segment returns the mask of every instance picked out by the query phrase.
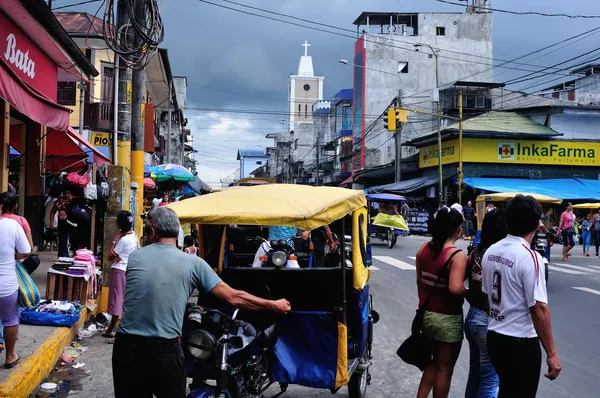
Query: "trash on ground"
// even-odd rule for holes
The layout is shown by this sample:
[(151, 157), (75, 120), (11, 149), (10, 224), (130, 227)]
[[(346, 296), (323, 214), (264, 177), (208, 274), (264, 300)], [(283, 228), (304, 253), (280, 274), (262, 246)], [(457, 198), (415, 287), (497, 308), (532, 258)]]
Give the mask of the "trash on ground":
[(82, 347), (81, 344), (75, 341), (73, 341), (71, 345), (73, 348), (77, 349), (81, 347)]
[(86, 363), (78, 363), (74, 365), (73, 366), (74, 369), (78, 369), (86, 365), (84, 364)]
[(60, 358), (62, 362), (61, 363), (61, 364), (63, 367), (65, 363), (69, 363), (73, 362), (74, 358), (70, 356), (65, 353), (64, 353), (62, 354), (61, 354)]
[(80, 346), (82, 347), (77, 348), (78, 352), (83, 353), (87, 352), (88, 351), (88, 347)]
[(77, 336), (79, 340), (84, 340), (82, 339), (88, 338), (93, 336), (93, 332), (87, 330), (81, 329), (80, 329)]
[(87, 329), (88, 331), (93, 332), (98, 331), (98, 328), (95, 323), (92, 323)]
[(42, 383), (40, 387), (41, 389), (48, 392), (52, 392), (56, 391), (57, 387), (57, 384), (55, 383)]

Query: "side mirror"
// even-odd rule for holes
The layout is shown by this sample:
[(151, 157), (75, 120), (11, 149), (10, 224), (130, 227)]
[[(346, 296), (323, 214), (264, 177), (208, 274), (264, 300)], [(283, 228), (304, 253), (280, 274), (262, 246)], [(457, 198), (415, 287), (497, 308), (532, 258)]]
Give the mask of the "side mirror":
[(243, 341), (242, 337), (238, 336), (233, 336), (229, 338), (229, 343), (231, 348), (238, 349), (242, 348), (243, 346)]

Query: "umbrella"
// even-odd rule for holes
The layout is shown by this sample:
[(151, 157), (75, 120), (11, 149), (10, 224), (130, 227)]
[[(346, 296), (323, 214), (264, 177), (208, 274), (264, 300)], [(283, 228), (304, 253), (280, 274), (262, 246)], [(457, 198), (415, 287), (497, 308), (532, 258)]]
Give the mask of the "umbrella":
[(154, 182), (151, 178), (144, 178), (144, 187), (147, 188), (152, 189), (156, 188), (156, 184)]
[(212, 188), (207, 184), (197, 177), (195, 177), (195, 180), (189, 183), (190, 187), (194, 190), (200, 193), (201, 192), (211, 192)]
[(181, 182), (191, 182), (195, 180), (195, 176), (187, 169), (181, 165), (173, 164), (164, 164), (166, 165), (152, 166), (148, 167), (147, 169), (151, 174), (152, 179), (157, 182), (162, 182), (171, 180)]

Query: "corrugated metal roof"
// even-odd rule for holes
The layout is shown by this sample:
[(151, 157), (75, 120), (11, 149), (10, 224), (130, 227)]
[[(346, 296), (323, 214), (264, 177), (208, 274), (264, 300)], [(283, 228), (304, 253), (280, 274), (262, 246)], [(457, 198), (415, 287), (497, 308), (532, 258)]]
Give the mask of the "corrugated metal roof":
[(237, 161), (238, 159), (239, 161), (241, 157), (263, 157), (266, 155), (265, 154), (264, 150), (260, 149), (238, 149)]
[[(486, 136), (490, 135), (499, 136), (506, 136), (517, 137), (525, 139), (529, 137), (553, 137), (563, 135), (551, 128), (536, 122), (528, 116), (514, 112), (504, 112), (493, 111), (468, 119), (463, 122), (463, 133), (472, 136), (477, 135)], [(422, 144), (436, 136), (438, 132), (433, 132), (411, 140), (407, 144), (412, 145), (417, 145)], [(459, 131), (459, 124), (457, 122), (442, 129), (442, 136), (453, 135)]]
[(67, 33), (72, 36), (89, 35), (93, 37), (103, 36), (103, 20), (85, 12), (54, 12), (55, 16)]
[(336, 104), (341, 101), (348, 100), (352, 100), (353, 98), (353, 89), (351, 88), (349, 89), (343, 89), (334, 95), (334, 103), (336, 103)]

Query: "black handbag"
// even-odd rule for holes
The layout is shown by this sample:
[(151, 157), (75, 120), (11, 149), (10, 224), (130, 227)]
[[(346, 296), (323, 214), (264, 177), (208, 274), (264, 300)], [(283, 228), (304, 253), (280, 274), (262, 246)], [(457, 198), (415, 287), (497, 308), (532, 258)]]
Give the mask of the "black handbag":
[(416, 310), (416, 314), (413, 320), (411, 328), (411, 335), (401, 344), (396, 353), (405, 363), (416, 366), (422, 371), (431, 363), (433, 354), (429, 349), (426, 342), (426, 338), (422, 332), (422, 327), (424, 318), (424, 314), (427, 308), (433, 291), (437, 286), (446, 269), (455, 255), (462, 250), (458, 249), (452, 253), (440, 271), (432, 291), (428, 296), (423, 305)]

